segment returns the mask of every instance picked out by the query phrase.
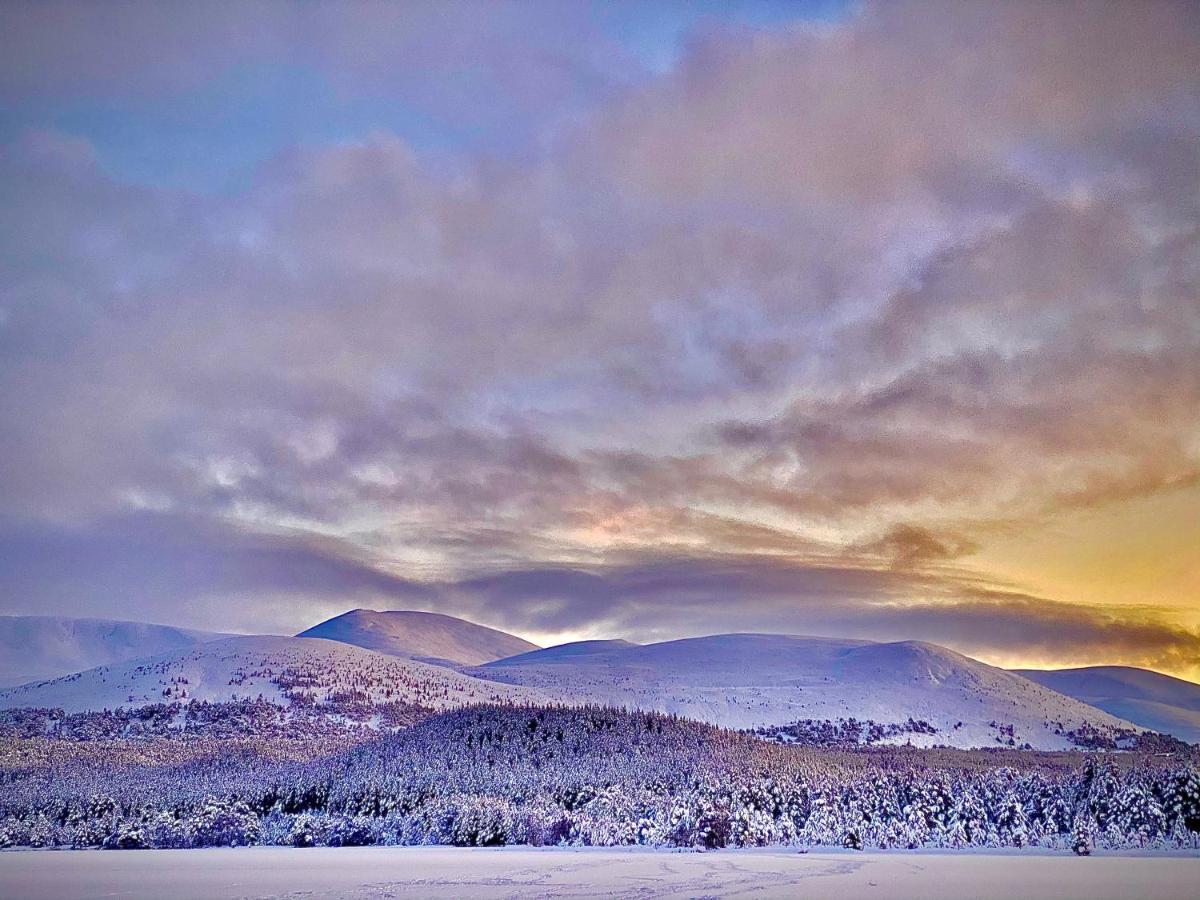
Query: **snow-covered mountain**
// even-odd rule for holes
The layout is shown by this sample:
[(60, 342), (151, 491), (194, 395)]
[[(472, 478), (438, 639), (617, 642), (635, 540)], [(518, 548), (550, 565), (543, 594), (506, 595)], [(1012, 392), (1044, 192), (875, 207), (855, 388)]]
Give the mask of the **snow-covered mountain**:
[(301, 633), (298, 637), (330, 639), (396, 656), (433, 662), (460, 665), (477, 665), (538, 649), (537, 645), (510, 634), (447, 615), (414, 611), (380, 611), (356, 609), (321, 623)]
[(188, 649), (98, 667), (64, 677), (0, 691), (0, 708), (37, 707), (62, 708), (69, 712), (144, 706), (151, 703), (252, 699), (261, 698), (285, 705), (300, 695), (319, 703), (350, 695), (373, 704), (397, 701), (439, 710), (477, 703), (514, 702), (544, 703), (549, 699), (544, 692), (473, 678), (447, 668), (391, 656), (335, 641), (294, 637), (242, 636), (205, 643)]
[(1200, 743), (1200, 684), (1134, 667), (1098, 666), (1060, 670), (1017, 670), (1020, 675), (1061, 693), (1070, 696), (1141, 726), (1171, 735), (1190, 743)]
[(0, 687), (8, 687), (76, 672), (96, 666), (169, 651), (181, 650), (229, 635), (147, 623), (103, 619), (36, 616), (0, 616)]
[[(896, 727), (883, 738), (891, 741), (962, 746), (1029, 745), (1046, 749), (1073, 747), (1071, 732), (1094, 729), (1104, 734), (1134, 727), (1111, 713), (1127, 708), (1139, 713), (1138, 723), (1177, 734), (1192, 708), (1180, 690), (1131, 696), (1126, 678), (1125, 707), (1106, 712), (1017, 674), (986, 665), (939, 646), (917, 642), (886, 643), (766, 634), (729, 634), (643, 645), (620, 641), (584, 641), (540, 650), (516, 637), (446, 616), (424, 613), (355, 610), (294, 637), (254, 636), (229, 637), (134, 623), (112, 623), (90, 630), (106, 653), (144, 651), (139, 658), (112, 661), (69, 675), (0, 691), (0, 707), (62, 707), (69, 712), (194, 700), (266, 699), (276, 702), (401, 702), (437, 710), (484, 702), (595, 703), (673, 713), (728, 727), (749, 728), (852, 719)], [(1147, 720), (1148, 711), (1175, 710), (1171, 723)], [(154, 655), (153, 639), (187, 642)]]
[(491, 666), (517, 666), (529, 664), (546, 664), (552, 662), (571, 662), (587, 660), (610, 652), (643, 646), (635, 643), (619, 639), (597, 639), (569, 643), (523, 653), (494, 661)]
[(570, 701), (600, 703), (674, 713), (729, 727), (749, 728), (809, 720), (854, 719), (901, 725), (910, 719), (932, 723), (937, 734), (901, 733), (893, 740), (969, 747), (1013, 743), (1048, 749), (1073, 746), (1066, 732), (1088, 726), (1105, 731), (1133, 727), (1120, 719), (1012, 673), (982, 663), (942, 647), (922, 642), (885, 643), (767, 634), (729, 634), (644, 645), (562, 645), (466, 670), (481, 677), (551, 691)]

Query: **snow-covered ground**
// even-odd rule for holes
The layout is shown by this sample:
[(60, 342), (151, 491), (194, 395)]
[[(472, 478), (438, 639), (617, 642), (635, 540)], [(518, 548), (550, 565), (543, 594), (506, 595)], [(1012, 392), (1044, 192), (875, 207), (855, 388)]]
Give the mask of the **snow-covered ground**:
[[(439, 710), (470, 704), (505, 701), (595, 703), (673, 713), (727, 727), (742, 728), (851, 717), (887, 725), (913, 719), (931, 723), (937, 733), (902, 733), (893, 741), (973, 747), (1028, 743), (1038, 749), (1067, 749), (1074, 745), (1065, 733), (1085, 725), (1104, 731), (1133, 725), (1022, 677), (935, 645), (917, 642), (880, 643), (778, 635), (720, 635), (639, 646), (622, 642), (587, 643), (540, 650), (459, 671), (323, 638), (259, 636), (226, 638), (155, 656), (115, 663), (41, 683), (0, 691), (0, 707), (60, 707), (70, 712), (194, 700), (266, 699), (277, 703), (300, 692), (319, 702), (352, 694), (372, 703), (401, 701)], [(462, 648), (442, 643), (437, 652), (462, 652)]]
[(117, 852), (0, 851), (0, 895), (13, 900), (76, 900), (105, 897), (187, 900), (197, 898), (403, 897), (456, 900), (475, 898), (664, 898), (731, 897), (768, 898), (818, 897), (853, 898), (1045, 898), (1091, 900), (1145, 898), (1193, 900), (1200, 884), (1200, 858), (1193, 856), (1101, 856), (1082, 858), (1061, 855), (894, 852), (890, 853), (799, 853), (793, 850), (720, 851), (707, 853), (593, 849), (329, 848), (299, 849), (271, 848)]
[(167, 652), (183, 650), (205, 642), (230, 636), (225, 634), (148, 623), (101, 619), (36, 616), (0, 616), (0, 687), (14, 686), (37, 680), (49, 679), (101, 665)]
[(0, 617), (0, 652), (1, 669), (62, 671), (73, 660), (89, 660), (95, 668), (0, 691), (0, 707), (62, 707), (70, 713), (189, 700), (264, 699), (279, 703), (300, 692), (318, 702), (336, 696), (343, 702), (376, 704), (395, 700), (439, 710), (479, 702), (590, 703), (671, 713), (730, 728), (776, 728), (800, 721), (821, 722), (853, 719), (887, 728), (872, 741), (965, 747), (1023, 746), (1051, 750), (1078, 746), (1069, 732), (1081, 730), (1107, 737), (1142, 726), (1194, 736), (1200, 725), (1200, 687), (1133, 668), (1020, 674), (999, 669), (934, 644), (912, 641), (890, 643), (774, 634), (726, 634), (641, 645), (618, 640), (582, 642), (541, 649), (518, 637), (452, 617), (424, 612), (352, 610), (293, 637), (220, 635), (137, 623)]
[(60, 707), (69, 712), (192, 700), (223, 701), (262, 698), (276, 703), (286, 700), (285, 692), (304, 693), (320, 703), (340, 693), (357, 692), (374, 702), (401, 701), (439, 710), (472, 704), (512, 701), (545, 702), (548, 697), (541, 692), (473, 678), (447, 668), (383, 654), (335, 641), (316, 638), (261, 636), (245, 636), (213, 641), (182, 651), (102, 666), (61, 678), (0, 691), (0, 708), (35, 707)]
[(937, 645), (912, 641), (888, 643), (770, 634), (728, 634), (642, 645), (619, 642), (590, 642), (531, 652), (465, 671), (483, 678), (540, 689), (564, 699), (673, 713), (727, 727), (743, 728), (782, 724), (804, 719), (831, 720), (851, 717), (887, 724), (902, 723), (911, 718), (929, 722), (939, 730), (936, 734), (902, 734), (897, 741), (965, 747), (993, 747), (1012, 738), (1017, 747), (1027, 742), (1037, 749), (1068, 749), (1075, 745), (1064, 733), (1086, 724), (1097, 729), (1134, 728), (1130, 723), (1005, 670), (996, 668)]
[(1150, 729), (1171, 734), (1190, 743), (1200, 743), (1200, 684), (1137, 668), (1120, 666), (1096, 666), (1061, 670), (1015, 670), (1021, 675), (1042, 685)]

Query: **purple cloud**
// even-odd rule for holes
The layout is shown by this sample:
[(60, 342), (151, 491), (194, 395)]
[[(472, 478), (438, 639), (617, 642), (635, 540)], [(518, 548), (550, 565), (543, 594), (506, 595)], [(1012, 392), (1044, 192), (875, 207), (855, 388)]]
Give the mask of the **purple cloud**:
[[(988, 653), (1195, 666), (1195, 635), (1170, 611), (1056, 605), (969, 565), (997, 527), (1034, 527), (1068, 511), (1183, 489), (1200, 481), (1200, 297), (1198, 21), (1192, 4), (884, 4), (837, 22), (762, 29), (709, 27), (665, 73), (624, 67), (602, 33), (567, 41), (580, 13), (516, 4), (483, 23), (472, 5), (434, 6), (403, 17), (392, 4), (363, 4), (345, 16), (324, 5), (232, 4), (224, 15), (117, 5), (101, 43), (89, 8), (48, 3), (10, 9), (0, 93), (20, 104), (180, 95), (237, 66), (305, 64), (324, 72), (349, 99), (393, 91), (477, 129), (528, 115), (517, 154), (466, 144), (439, 157), (384, 129), (335, 143), (291, 147), (263, 162), (244, 189), (213, 196), (126, 183), (109, 174), (91, 145), (64, 127), (11, 134), (0, 153), (0, 482), (12, 610), (72, 596), (97, 615), (120, 593), (157, 620), (243, 609), (246, 623), (293, 628), (352, 594), (472, 613), (493, 624), (548, 633), (604, 629), (665, 635), (754, 621), (764, 628), (929, 638)], [(171, 541), (128, 524), (145, 518), (180, 529)]]

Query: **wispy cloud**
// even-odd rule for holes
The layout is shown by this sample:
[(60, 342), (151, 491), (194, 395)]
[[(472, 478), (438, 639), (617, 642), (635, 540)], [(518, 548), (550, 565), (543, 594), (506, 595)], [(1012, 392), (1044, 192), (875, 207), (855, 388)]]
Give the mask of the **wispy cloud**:
[(587, 565), (514, 566), (461, 579), (413, 579), (389, 572), (352, 545), (302, 534), (249, 532), (194, 519), (147, 513), (102, 521), (87, 529), (23, 528), (0, 532), (0, 590), (10, 597), (36, 597), (41, 613), (123, 615), (154, 619), (168, 613), (190, 625), (291, 633), (355, 606), (427, 609), (461, 615), (549, 643), (588, 636), (620, 636), (642, 641), (725, 632), (763, 631), (890, 640), (916, 639), (940, 642), (1001, 665), (1121, 663), (1150, 666), (1195, 677), (1200, 673), (1200, 631), (1173, 624), (1161, 609), (1061, 603), (1021, 593), (954, 568), (913, 569), (848, 555), (813, 553), (806, 559), (764, 555), (682, 556), (643, 551)]

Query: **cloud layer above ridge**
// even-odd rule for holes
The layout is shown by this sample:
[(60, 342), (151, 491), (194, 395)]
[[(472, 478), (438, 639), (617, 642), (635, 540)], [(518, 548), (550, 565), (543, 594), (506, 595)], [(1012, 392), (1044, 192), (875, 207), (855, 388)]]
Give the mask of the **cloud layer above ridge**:
[[(1122, 661), (1200, 673), (1199, 612), (1138, 594), (1118, 605), (1057, 602), (972, 561), (998, 534), (1197, 486), (1200, 476), (1200, 24), (1194, 4), (884, 3), (810, 18), (689, 20), (677, 47), (661, 56), (623, 37), (645, 24), (560, 5), (433, 5), (401, 18), (396, 5), (234, 4), (206, 16), (153, 4), (119, 4), (104, 30), (75, 4), (8, 5), (1, 13), (0, 95), (11, 124), (0, 133), (0, 580), (5, 612), (136, 609), (140, 618), (299, 631), (318, 616), (370, 602), (436, 608), (537, 635), (669, 636), (719, 630), (804, 631), (932, 640), (1000, 661)], [(198, 162), (185, 182), (163, 175), (188, 139), (178, 120), (207, 117), (243, 155), (219, 160), (239, 177), (215, 182)], [(288, 90), (314, 90), (311, 110)]]

